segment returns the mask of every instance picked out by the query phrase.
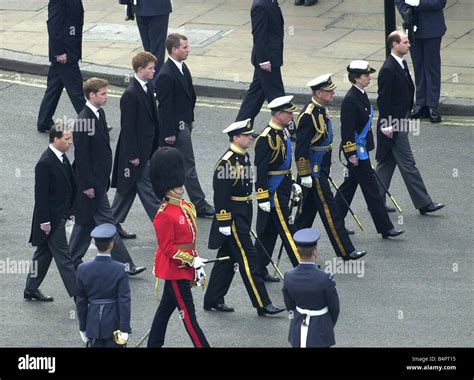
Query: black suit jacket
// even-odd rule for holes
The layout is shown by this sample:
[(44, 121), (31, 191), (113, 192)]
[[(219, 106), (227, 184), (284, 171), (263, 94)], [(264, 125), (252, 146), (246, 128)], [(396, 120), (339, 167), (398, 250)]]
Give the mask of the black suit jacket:
[(251, 55), (251, 63), (258, 67), (260, 63), (270, 61), (272, 67), (279, 67), (283, 65), (284, 28), (284, 22), (282, 13), (277, 1), (267, 0), (254, 0), (251, 10), (251, 19), (253, 39), (253, 47)]
[(67, 53), (67, 63), (77, 63), (82, 57), (82, 37), (84, 17), (84, 12), (82, 0), (50, 0), (48, 6), (48, 16), (47, 25), (49, 40), (49, 58), (52, 63), (57, 63), (56, 56)]
[(334, 327), (337, 321), (340, 309), (338, 295), (332, 275), (321, 270), (310, 264), (299, 264), (298, 266), (284, 273), (284, 284), (282, 290), (286, 307), (288, 311), (294, 311), (294, 316), (291, 320), (289, 336), (289, 341), (293, 347), (300, 347), (300, 331), (304, 316), (296, 310), (296, 306), (303, 309), (316, 310), (320, 310), (327, 306), (328, 312), (320, 316), (311, 317), (307, 340), (307, 347), (328, 347), (335, 344)]
[(161, 69), (157, 77), (155, 86), (159, 103), (158, 107), (160, 124), (160, 145), (166, 145), (164, 139), (170, 136), (177, 135), (180, 129), (184, 128), (184, 123), (191, 125), (194, 120), (194, 109), (196, 101), (196, 96), (193, 85), (190, 71), (184, 63), (183, 66), (183, 76), (174, 62), (168, 59)]
[[(63, 218), (69, 217), (76, 193), (76, 183), (74, 173), (67, 157), (65, 157), (65, 164), (61, 163), (52, 150), (48, 148), (42, 155), (35, 167), (35, 203), (30, 237), (29, 241), (33, 246), (37, 246), (45, 242), (52, 233), (58, 226)], [(51, 226), (51, 231), (50, 235), (46, 235), (40, 228), (40, 224), (50, 222)]]
[[(367, 93), (363, 93), (354, 86), (352, 86), (345, 96), (341, 105), (341, 147), (350, 142), (355, 143), (355, 132), (360, 133), (363, 129), (369, 120), (371, 109), (371, 105), (367, 95)], [(371, 127), (367, 134), (366, 140), (367, 144), (366, 147), (368, 151), (374, 150), (374, 140)], [(347, 160), (352, 155), (356, 155), (355, 151), (344, 154)]]
[[(75, 159), (73, 165), (76, 172), (76, 177), (78, 185), (77, 194), (74, 205), (74, 214), (76, 219), (76, 223), (83, 224), (88, 222), (97, 208), (98, 202), (108, 191), (110, 184), (110, 175), (112, 167), (112, 151), (110, 145), (110, 141), (105, 114), (102, 110), (100, 120), (97, 119), (93, 111), (87, 105), (78, 115), (75, 123), (73, 135), (75, 150)], [(95, 197), (91, 200), (83, 194), (83, 191), (94, 187), (95, 193)]]
[[(156, 102), (153, 93), (153, 88), (147, 83), (147, 94), (143, 89), (140, 83), (134, 78), (131, 82), (123, 94), (120, 101), (121, 119), (121, 129), (117, 145), (112, 176), (112, 187), (117, 188), (117, 191), (124, 194), (130, 191), (134, 186), (141, 175), (144, 166), (158, 147), (159, 129)], [(137, 158), (141, 159), (138, 167), (133, 166), (129, 161)]]
[[(76, 306), (79, 322), (80, 331), (85, 331), (88, 338), (95, 339), (111, 339), (114, 331), (120, 329), (122, 332), (131, 333), (130, 321), (131, 315), (131, 301), (128, 274), (125, 270), (125, 265), (106, 256), (98, 256), (93, 260), (80, 264), (77, 270), (77, 293)], [(99, 303), (93, 302), (95, 300), (113, 300), (117, 301), (105, 303), (102, 311)]]
[(396, 126), (401, 124), (405, 118), (409, 117), (409, 114), (413, 106), (414, 93), (415, 87), (410, 74), (407, 76), (401, 66), (391, 54), (383, 64), (378, 77), (378, 96), (377, 101), (379, 112), (379, 116), (377, 126), (377, 142), (376, 159), (379, 161), (383, 159), (390, 150), (393, 143), (397, 137), (397, 132), (395, 131), (392, 139), (385, 136), (380, 129), (381, 127)]

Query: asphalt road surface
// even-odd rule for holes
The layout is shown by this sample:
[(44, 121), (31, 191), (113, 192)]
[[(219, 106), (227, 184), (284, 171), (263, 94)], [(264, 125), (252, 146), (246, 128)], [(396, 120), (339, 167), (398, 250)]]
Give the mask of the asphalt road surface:
[[(410, 137), (417, 164), (433, 200), (447, 205), (442, 211), (430, 216), (420, 216), (413, 206), (398, 171), (393, 178), (391, 190), (403, 210), (403, 215), (391, 214), (392, 221), (407, 232), (401, 237), (388, 241), (377, 235), (359, 189), (353, 202), (353, 207), (363, 224), (366, 231), (359, 231), (354, 221), (348, 215), (347, 226), (357, 230), (353, 240), (356, 247), (369, 253), (353, 267), (334, 267), (335, 255), (324, 231), (319, 245), (320, 263), (334, 272), (341, 305), (341, 314), (335, 330), (337, 347), (443, 347), (472, 346), (473, 306), (473, 239), (472, 150), (474, 118), (447, 117), (441, 126), (422, 122), (419, 134)], [(36, 133), (37, 112), (45, 89), (45, 78), (0, 72), (0, 208), (0, 314), (0, 347), (82, 347), (73, 300), (68, 297), (55, 265), (53, 263), (41, 288), (44, 293), (56, 297), (53, 303), (25, 302), (23, 296), (26, 274), (20, 264), (31, 259), (34, 249), (28, 243), (34, 200), (34, 166), (48, 144), (47, 135)], [(203, 290), (198, 288), (193, 290), (198, 320), (211, 345), (219, 347), (288, 347), (287, 337), (289, 321), (286, 313), (273, 317), (260, 318), (252, 307), (241, 280), (237, 273), (225, 302), (237, 309), (233, 314), (203, 311)], [(155, 280), (151, 272), (156, 245), (153, 227), (137, 199), (123, 227), (138, 234), (137, 240), (127, 240), (126, 244), (137, 265), (145, 265), (149, 269), (140, 275), (130, 279), (132, 294), (132, 333), (130, 345), (134, 346), (149, 329), (158, 303), (153, 294)], [(199, 178), (211, 204), (213, 166), (228, 146), (228, 138), (220, 132), (234, 120), (240, 103), (232, 100), (200, 98), (196, 110), (196, 121), (193, 138)], [(165, 345), (169, 347), (190, 347), (191, 343), (178, 315), (175, 311), (169, 323)], [(114, 151), (119, 133), (119, 97), (122, 89), (113, 88), (105, 110), (109, 124), (113, 126), (111, 141)], [(214, 258), (217, 252), (206, 249), (211, 220), (199, 219), (198, 250), (203, 258)], [(74, 111), (64, 92), (55, 117), (74, 118)], [(272, 301), (283, 306), (281, 284), (267, 284)], [(343, 167), (334, 153), (332, 172), (333, 178), (340, 184), (343, 178)], [(257, 120), (257, 129), (262, 129), (271, 116), (268, 112), (262, 112)], [(334, 108), (335, 143), (339, 144), (339, 112)], [(280, 269), (288, 270), (291, 264), (284, 253)], [(85, 259), (93, 259), (95, 251), (90, 248)], [(315, 226), (323, 228), (317, 216)], [(72, 150), (68, 154), (72, 162), (74, 155)], [(108, 193), (111, 201), (114, 193), (113, 189)], [(205, 268), (209, 275), (210, 265)]]

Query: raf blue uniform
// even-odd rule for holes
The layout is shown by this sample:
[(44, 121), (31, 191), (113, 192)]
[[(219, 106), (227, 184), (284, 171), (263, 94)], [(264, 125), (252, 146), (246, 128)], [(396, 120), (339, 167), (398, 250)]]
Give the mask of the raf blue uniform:
[[(80, 331), (85, 331), (91, 347), (121, 347), (113, 341), (113, 332), (117, 330), (127, 333), (131, 333), (130, 321), (131, 313), (131, 301), (128, 274), (125, 269), (125, 265), (112, 259), (110, 254), (99, 254), (95, 259), (81, 264), (77, 270), (77, 292), (76, 305), (80, 328)], [(116, 231), (115, 226), (110, 224), (104, 224), (95, 228), (91, 233), (91, 237), (97, 240), (112, 240)]]
[[(317, 268), (314, 262), (302, 262), (295, 268), (284, 273), (284, 285), (282, 290), (287, 310), (293, 313), (288, 339), (292, 347), (329, 347), (335, 344), (334, 328), (339, 315), (339, 300), (333, 275)], [(293, 237), (298, 247), (315, 247), (321, 233), (317, 230), (308, 228), (297, 231)]]

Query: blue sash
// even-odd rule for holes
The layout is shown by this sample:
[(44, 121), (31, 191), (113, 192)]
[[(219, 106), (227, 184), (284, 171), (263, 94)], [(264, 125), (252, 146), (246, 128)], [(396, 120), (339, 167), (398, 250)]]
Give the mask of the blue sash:
[[(328, 151), (311, 151), (310, 155), (311, 173), (311, 177), (319, 177), (320, 175), (321, 164), (323, 160), (324, 155), (328, 153)], [(331, 144), (333, 140), (333, 131), (331, 119), (327, 119), (327, 137), (323, 140), (321, 140), (320, 146), (327, 146)]]
[(371, 107), (371, 112), (368, 120), (366, 124), (360, 134), (359, 135), (356, 131), (355, 134), (355, 141), (357, 149), (357, 158), (360, 160), (367, 160), (369, 157), (368, 152), (366, 148), (366, 140), (367, 134), (371, 126), (374, 112), (372, 105)]
[[(280, 175), (273, 175), (269, 176), (269, 187), (270, 203), (272, 208), (275, 208), (274, 202), (273, 195), (276, 190), (285, 176), (286, 174)], [(283, 170), (288, 170), (291, 168), (292, 152), (292, 146), (291, 139), (287, 137), (286, 144), (286, 158), (282, 165), (277, 169), (278, 171)]]

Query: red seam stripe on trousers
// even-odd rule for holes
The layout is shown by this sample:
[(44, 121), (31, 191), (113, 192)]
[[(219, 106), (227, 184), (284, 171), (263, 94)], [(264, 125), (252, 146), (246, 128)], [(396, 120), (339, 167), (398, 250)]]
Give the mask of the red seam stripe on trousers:
[(186, 306), (182, 297), (176, 280), (171, 280), (172, 286), (176, 297), (178, 302), (179, 307), (184, 313), (184, 322), (187, 329), (193, 342), (197, 348), (202, 348), (202, 345), (197, 334), (192, 325)]

